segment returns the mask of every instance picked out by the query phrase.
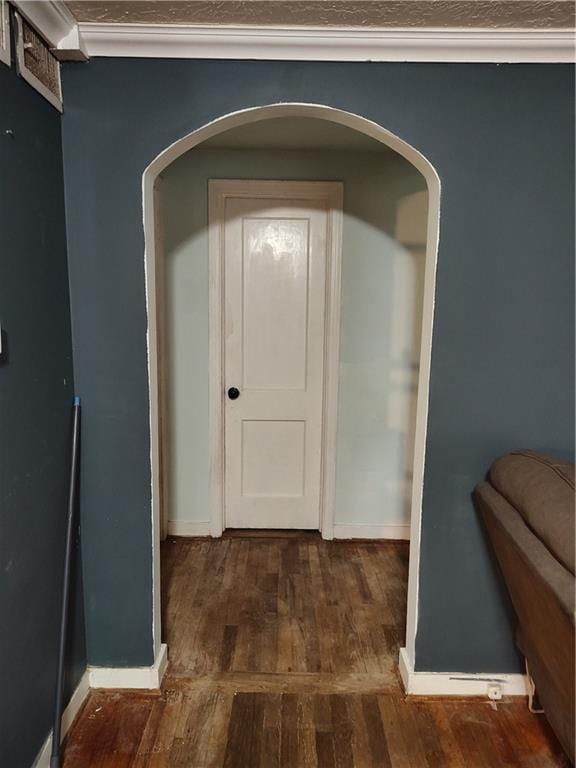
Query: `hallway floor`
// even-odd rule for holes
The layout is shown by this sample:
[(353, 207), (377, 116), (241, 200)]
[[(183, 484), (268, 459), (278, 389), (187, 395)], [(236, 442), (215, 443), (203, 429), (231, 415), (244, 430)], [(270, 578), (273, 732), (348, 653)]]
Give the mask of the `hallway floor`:
[(499, 766), (569, 766), (544, 718), (530, 713), (522, 699), (495, 704), (489, 702), (405, 700), (397, 671), (398, 648), (403, 644), (408, 558), (408, 544), (387, 542), (371, 543), (324, 542), (315, 533), (268, 537), (229, 534), (218, 540), (169, 538), (163, 545), (163, 623), (171, 661), (160, 694), (93, 691), (66, 741), (64, 768), (312, 768), (495, 768)]

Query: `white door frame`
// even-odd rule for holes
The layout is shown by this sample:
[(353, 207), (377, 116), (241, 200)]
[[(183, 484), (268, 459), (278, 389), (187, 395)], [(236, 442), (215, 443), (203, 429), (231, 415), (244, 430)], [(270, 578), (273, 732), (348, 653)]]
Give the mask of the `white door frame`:
[(148, 328), (147, 332), (150, 411), (152, 565), (153, 597), (153, 642), (155, 657), (161, 658), (160, 567), (161, 493), (159, 416), (162, 406), (159, 400), (157, 263), (160, 257), (155, 240), (156, 209), (154, 203), (154, 189), (158, 175), (178, 157), (204, 141), (226, 130), (266, 119), (282, 117), (308, 117), (328, 120), (358, 131), (388, 146), (409, 161), (426, 179), (429, 197), (420, 361), (417, 404), (412, 492), (406, 645), (402, 652), (403, 659), (413, 670), (415, 663), (415, 642), (417, 630), (422, 502), (427, 432), (430, 369), (440, 214), (440, 179), (433, 165), (414, 147), (381, 126), (361, 116), (324, 105), (300, 103), (280, 103), (241, 110), (218, 118), (176, 141), (161, 152), (145, 169), (142, 180), (145, 251), (144, 255)]
[(224, 400), (224, 350), (223, 327), (224, 307), (223, 296), (225, 203), (229, 197), (267, 198), (274, 197), (283, 198), (287, 193), (290, 199), (325, 201), (328, 218), (326, 276), (326, 291), (322, 435), (321, 483), (319, 519), (323, 537), (331, 539), (333, 535), (339, 358), (343, 201), (343, 186), (342, 182), (290, 181), (210, 180), (209, 185), (208, 219), (209, 231), (209, 435), (210, 475), (210, 529), (212, 537), (222, 536), (225, 521)]

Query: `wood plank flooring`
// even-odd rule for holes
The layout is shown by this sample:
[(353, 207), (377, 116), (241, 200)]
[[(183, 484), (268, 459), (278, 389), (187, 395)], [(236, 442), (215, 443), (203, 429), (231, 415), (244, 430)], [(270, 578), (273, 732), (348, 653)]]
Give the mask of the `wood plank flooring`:
[(318, 536), (248, 536), (244, 534), (215, 540), (169, 539), (163, 545), (163, 623), (170, 656), (169, 669), (160, 694), (93, 691), (66, 741), (63, 768), (497, 768), (501, 766), (549, 767), (569, 765), (544, 718), (529, 713), (523, 700), (511, 700), (503, 703), (405, 700), (396, 669), (398, 649), (403, 642), (408, 556), (406, 543), (323, 542)]
[(404, 632), (408, 559), (407, 543), (344, 543), (323, 541), (319, 535), (298, 538), (227, 537), (219, 540), (169, 539), (164, 546), (164, 614), (165, 640), (170, 648), (171, 674), (207, 675), (217, 672), (286, 674), (291, 673), (375, 675), (399, 691), (396, 663)]

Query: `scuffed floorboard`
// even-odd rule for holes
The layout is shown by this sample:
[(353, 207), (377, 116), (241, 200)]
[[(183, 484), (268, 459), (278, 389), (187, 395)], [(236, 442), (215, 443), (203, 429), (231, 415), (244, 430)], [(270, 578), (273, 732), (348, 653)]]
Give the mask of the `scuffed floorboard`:
[(404, 699), (396, 666), (405, 621), (408, 548), (406, 543), (325, 542), (316, 536), (269, 538), (229, 536), (219, 540), (170, 539), (163, 544), (164, 623), (170, 658), (169, 670), (160, 694), (93, 691), (66, 740), (63, 768), (475, 768), (570, 766), (544, 717), (531, 714), (522, 700), (498, 702)]

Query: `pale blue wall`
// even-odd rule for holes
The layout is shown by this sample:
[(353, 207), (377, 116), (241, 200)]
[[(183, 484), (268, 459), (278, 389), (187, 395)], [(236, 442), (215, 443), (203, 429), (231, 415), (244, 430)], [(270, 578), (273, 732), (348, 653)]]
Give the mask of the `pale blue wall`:
[(408, 524), (412, 465), (412, 437), (416, 403), (427, 202), (425, 180), (406, 160), (391, 152), (199, 149), (189, 152), (166, 169), (161, 179), (162, 227), (165, 246), (168, 393), (169, 411), (169, 519), (180, 521), (201, 521), (209, 518), (208, 457), (208, 292), (207, 187), (208, 178), (263, 178), (343, 181), (345, 193), (343, 239), (342, 303), (335, 516), (337, 524)]

